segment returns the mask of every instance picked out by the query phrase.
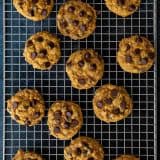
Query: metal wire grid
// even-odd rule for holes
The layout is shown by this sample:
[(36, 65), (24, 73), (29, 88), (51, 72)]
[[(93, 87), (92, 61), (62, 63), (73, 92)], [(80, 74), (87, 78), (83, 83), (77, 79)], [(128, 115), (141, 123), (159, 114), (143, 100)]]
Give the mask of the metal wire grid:
[[(40, 22), (32, 22), (19, 15), (18, 13), (12, 5), (12, 0), (4, 0), (4, 47), (4, 101), (4, 154), (3, 158), (6, 160), (10, 160), (19, 148), (26, 150), (33, 150), (43, 155), (43, 157), (49, 160), (63, 160), (63, 150), (64, 146), (68, 145), (70, 141), (61, 141), (54, 138), (49, 135), (48, 129), (46, 124), (47, 116), (46, 116), (41, 123), (33, 127), (27, 127), (18, 125), (15, 121), (12, 121), (9, 115), (6, 111), (6, 100), (17, 91), (24, 88), (37, 88), (43, 95), (47, 105), (46, 114), (49, 107), (54, 101), (62, 99), (71, 100), (81, 105), (84, 117), (84, 124), (78, 135), (84, 135), (96, 138), (103, 144), (105, 151), (105, 159), (111, 160), (120, 154), (135, 154), (140, 156), (141, 160), (151, 160), (156, 159), (155, 155), (156, 147), (154, 139), (155, 135), (155, 103), (156, 101), (155, 96), (156, 90), (155, 85), (155, 73), (156, 69), (152, 68), (149, 72), (136, 75), (123, 72), (117, 64), (115, 59), (119, 41), (121, 38), (136, 34), (140, 34), (148, 37), (153, 43), (156, 38), (154, 32), (155, 25), (154, 18), (154, 9), (156, 2), (152, 0), (143, 0), (139, 11), (130, 17), (126, 18), (119, 17), (108, 11), (104, 4), (104, 0), (88, 0), (87, 2), (94, 6), (97, 10), (101, 12), (97, 20), (97, 27), (95, 33), (88, 38), (80, 41), (74, 41), (61, 35), (56, 28), (56, 14), (60, 5), (62, 4), (63, 0), (56, 1), (53, 11), (48, 19)], [(105, 71), (103, 79), (98, 84), (96, 87), (88, 90), (80, 91), (72, 88), (70, 82), (67, 77), (64, 69), (66, 60), (72, 51), (84, 48), (93, 48), (99, 52), (103, 57), (105, 62)], [(134, 102), (133, 114), (126, 119), (116, 123), (108, 124), (102, 122), (95, 117), (92, 108), (92, 100), (95, 89), (106, 83), (110, 83), (124, 86), (133, 98)], [(56, 34), (61, 40), (62, 56), (58, 64), (53, 67), (51, 71), (41, 71), (35, 70), (25, 62), (22, 55), (25, 41), (31, 35), (41, 30), (46, 30)]]

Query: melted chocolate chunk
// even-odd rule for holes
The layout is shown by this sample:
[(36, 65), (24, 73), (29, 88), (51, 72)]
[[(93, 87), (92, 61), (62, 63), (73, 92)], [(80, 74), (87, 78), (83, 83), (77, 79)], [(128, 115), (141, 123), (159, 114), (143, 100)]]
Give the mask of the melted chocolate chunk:
[(32, 0), (33, 5), (34, 4), (38, 3), (39, 0)]
[(125, 100), (123, 99), (121, 103), (120, 102), (120, 106), (122, 109), (126, 109), (127, 104)]
[(79, 121), (75, 119), (74, 118), (71, 122), (71, 126), (72, 128), (77, 126), (79, 123)]
[(71, 111), (66, 111), (65, 115), (66, 115), (67, 118), (70, 118), (72, 116), (73, 112)]
[(111, 98), (107, 98), (103, 101), (105, 101), (105, 103), (109, 105), (112, 104), (112, 99)]
[(79, 25), (79, 21), (77, 20), (73, 20), (72, 23), (74, 26), (78, 26)]
[(126, 51), (130, 50), (131, 46), (128, 44), (126, 44), (126, 50), (124, 51)]
[(142, 43), (143, 41), (143, 40), (139, 35), (136, 39), (137, 44), (138, 43)]
[(14, 116), (15, 120), (20, 120), (19, 116), (17, 115)]
[(51, 4), (51, 0), (46, 0), (47, 5), (50, 5)]
[(62, 113), (60, 110), (58, 110), (54, 112), (54, 118), (57, 120), (61, 119)]
[(47, 50), (46, 49), (42, 49), (39, 53), (39, 57), (44, 58), (47, 54)]
[(54, 43), (50, 41), (50, 42), (47, 43), (50, 48), (51, 49), (52, 49), (56, 46), (55, 45)]
[(32, 9), (31, 8), (28, 12), (31, 17), (32, 17), (36, 14), (34, 14), (34, 10)]
[(84, 78), (79, 78), (78, 81), (78, 83), (83, 85), (84, 83), (85, 85), (86, 81)]
[(36, 52), (32, 52), (31, 55), (31, 59), (33, 60), (37, 57), (37, 53)]
[(124, 6), (125, 4), (125, 0), (117, 0), (117, 4), (120, 6)]
[(29, 47), (33, 46), (33, 44), (32, 40), (28, 40), (27, 45), (27, 47)]
[(102, 101), (98, 101), (96, 105), (97, 105), (98, 108), (102, 109), (103, 107), (103, 102)]
[(91, 157), (89, 158), (87, 159), (89, 160), (96, 160), (92, 157)]
[(86, 12), (83, 10), (79, 12), (79, 16), (81, 17), (85, 16)]
[(140, 61), (141, 66), (142, 65), (146, 65), (148, 62), (148, 58), (147, 57), (145, 58), (141, 58)]
[(136, 48), (134, 52), (137, 56), (138, 55), (142, 52), (141, 51), (138, 47), (137, 50)]
[(129, 5), (128, 9), (129, 11), (133, 11), (136, 10), (136, 6), (133, 4), (131, 5)]
[(48, 13), (46, 9), (43, 9), (41, 13), (41, 15), (45, 17), (45, 15), (46, 17)]
[(76, 148), (76, 153), (77, 155), (81, 155), (82, 152), (80, 148)]
[(132, 63), (132, 56), (128, 55), (125, 56), (125, 61), (128, 63)]
[(70, 123), (66, 122), (64, 124), (64, 128), (67, 129), (71, 128), (70, 127)]
[(85, 52), (84, 58), (87, 62), (90, 61), (91, 57), (91, 55), (88, 51), (86, 54)]
[(50, 67), (51, 63), (49, 62), (45, 62), (45, 67), (48, 67), (46, 68)]
[(120, 109), (118, 108), (116, 108), (112, 110), (112, 113), (115, 114), (120, 114)]
[(78, 62), (79, 67), (83, 67), (85, 63), (83, 62), (85, 61), (81, 60)]
[(66, 21), (63, 19), (60, 24), (62, 28), (66, 28), (68, 25), (67, 21)]
[(75, 7), (74, 6), (70, 6), (68, 9), (68, 12), (73, 13), (75, 11)]
[(97, 69), (97, 65), (95, 64), (90, 64), (90, 68), (93, 72), (94, 71)]
[(54, 133), (60, 133), (60, 129), (57, 125), (57, 127), (54, 127)]
[(37, 104), (37, 100), (35, 99), (34, 99), (30, 102), (30, 106), (33, 107)]
[(150, 52), (149, 51), (148, 56), (152, 61), (155, 57), (155, 56), (154, 52)]
[(116, 88), (111, 90), (111, 94), (112, 98), (116, 98), (118, 94), (118, 90)]
[(34, 114), (34, 118), (39, 118), (41, 114), (40, 112), (35, 112)]
[(31, 123), (31, 121), (27, 119), (26, 119), (24, 123), (27, 125), (30, 125)]
[(13, 102), (12, 105), (13, 109), (16, 109), (18, 106), (18, 102)]
[(85, 32), (87, 30), (87, 26), (84, 24), (83, 24), (79, 26), (80, 30), (83, 32)]
[(40, 42), (44, 42), (42, 41), (44, 40), (42, 36), (40, 36), (36, 38), (36, 41)]
[(27, 110), (28, 110), (29, 106), (24, 106), (24, 109)]

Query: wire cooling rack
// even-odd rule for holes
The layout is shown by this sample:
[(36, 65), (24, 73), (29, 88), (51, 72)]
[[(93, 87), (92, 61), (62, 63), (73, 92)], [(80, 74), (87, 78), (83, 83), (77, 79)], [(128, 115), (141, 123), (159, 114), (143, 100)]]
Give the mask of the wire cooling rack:
[[(55, 101), (60, 99), (71, 100), (79, 104), (82, 108), (84, 119), (84, 123), (82, 128), (78, 135), (83, 135), (93, 137), (97, 139), (103, 144), (105, 151), (105, 160), (111, 160), (120, 154), (134, 154), (140, 156), (141, 160), (156, 160), (156, 141), (155, 143), (156, 132), (156, 66), (146, 73), (136, 75), (123, 72), (116, 62), (116, 52), (118, 47), (118, 43), (121, 38), (136, 34), (147, 36), (153, 43), (156, 42), (156, 0), (143, 0), (140, 9), (130, 17), (124, 18), (119, 17), (108, 11), (103, 0), (88, 0), (87, 2), (94, 6), (96, 10), (101, 12), (97, 20), (97, 27), (95, 33), (88, 38), (78, 41), (74, 41), (61, 35), (56, 28), (56, 14), (63, 0), (57, 0), (53, 10), (49, 18), (40, 22), (33, 22), (22, 17), (15, 9), (12, 4), (12, 0), (4, 0), (4, 87), (4, 156), (4, 160), (10, 160), (19, 148), (26, 150), (33, 150), (43, 155), (43, 157), (49, 160), (63, 160), (63, 149), (70, 141), (62, 141), (50, 136), (48, 130), (46, 123), (47, 117), (45, 117), (41, 123), (33, 127), (20, 126), (14, 121), (12, 121), (9, 115), (6, 111), (6, 100), (12, 96), (16, 92), (21, 89), (28, 88), (36, 88), (43, 94), (47, 107), (46, 112), (51, 104)], [(105, 62), (105, 71), (103, 79), (99, 82), (97, 86), (91, 89), (80, 91), (72, 88), (70, 82), (65, 73), (65, 62), (71, 52), (83, 48), (92, 48), (99, 52), (103, 57)], [(110, 83), (124, 86), (133, 98), (134, 102), (134, 107), (132, 115), (120, 122), (108, 124), (102, 122), (95, 117), (92, 108), (92, 99), (96, 88), (106, 83)], [(53, 67), (51, 71), (41, 71), (35, 70), (25, 62), (22, 55), (25, 41), (31, 35), (42, 30), (46, 30), (56, 34), (61, 40), (62, 56), (58, 64)]]

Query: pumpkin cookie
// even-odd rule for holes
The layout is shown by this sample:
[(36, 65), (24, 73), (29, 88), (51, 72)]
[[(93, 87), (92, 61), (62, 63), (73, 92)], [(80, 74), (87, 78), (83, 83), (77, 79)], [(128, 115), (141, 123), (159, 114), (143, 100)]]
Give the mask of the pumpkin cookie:
[(120, 16), (125, 17), (126, 17), (132, 14), (139, 8), (141, 1), (142, 0), (105, 0), (105, 3), (109, 10), (114, 13)]
[(49, 15), (52, 10), (54, 3), (54, 1), (52, 0), (13, 0), (13, 3), (18, 12), (25, 17), (31, 20), (35, 21), (39, 21), (44, 19), (49, 16)]
[(81, 110), (80, 106), (72, 102), (68, 101), (58, 101), (54, 103), (53, 103), (50, 109), (49, 108), (48, 117), (48, 124), (51, 136), (52, 134), (53, 136), (63, 140), (71, 139), (80, 129), (83, 123), (83, 119)]
[(29, 152), (24, 152), (24, 151), (20, 149), (21, 150), (18, 150), (14, 157), (13, 156), (12, 160), (43, 160), (43, 158), (41, 157), (42, 156), (36, 153), (32, 152), (27, 151)]
[(79, 89), (88, 89), (96, 85), (98, 81), (102, 78), (104, 70), (104, 62), (100, 55), (96, 54), (98, 53), (91, 49), (82, 49), (84, 50), (77, 51), (71, 54), (71, 55), (67, 61), (66, 67), (66, 71), (68, 75), (73, 87)]
[(148, 71), (152, 66), (154, 62), (155, 58), (155, 50), (153, 46), (149, 40), (147, 38), (138, 36), (130, 36), (132, 37), (122, 39), (119, 45), (119, 49), (117, 55), (117, 61), (123, 70), (127, 72), (134, 73), (142, 73)]
[(88, 4), (80, 1), (81, 0), (76, 1), (74, 0), (70, 0), (66, 2), (60, 7), (57, 17), (57, 25), (60, 32), (65, 36), (67, 36), (74, 40), (83, 39), (87, 37), (93, 33), (95, 29), (96, 25), (96, 13), (95, 9)]
[(66, 147), (65, 146), (64, 153), (65, 160), (103, 160), (104, 158), (104, 153), (102, 145), (98, 143), (99, 142), (94, 139), (87, 137), (79, 137), (71, 141), (70, 145)]
[(10, 113), (11, 117), (12, 118), (17, 122), (22, 125), (33, 126), (37, 124), (41, 121), (44, 116), (45, 112), (45, 105), (42, 97), (37, 90), (31, 89), (25, 89), (18, 92), (7, 101), (7, 111)]
[(137, 156), (131, 155), (122, 155), (118, 157), (114, 160), (140, 160), (140, 158), (135, 157)]
[(52, 66), (57, 63), (60, 58), (61, 54), (59, 40), (57, 37), (48, 32), (44, 31), (43, 32), (39, 32), (31, 36), (26, 42), (24, 52), (23, 54), (25, 58), (26, 62), (27, 62), (33, 66), (33, 68), (43, 70), (51, 69)]
[(132, 100), (125, 89), (122, 87), (109, 84), (108, 84), (101, 86), (98, 90), (97, 88), (95, 95), (93, 99), (93, 108), (95, 113), (97, 117), (98, 118), (103, 121), (108, 123), (112, 122), (116, 122), (125, 118), (131, 113), (133, 105)]

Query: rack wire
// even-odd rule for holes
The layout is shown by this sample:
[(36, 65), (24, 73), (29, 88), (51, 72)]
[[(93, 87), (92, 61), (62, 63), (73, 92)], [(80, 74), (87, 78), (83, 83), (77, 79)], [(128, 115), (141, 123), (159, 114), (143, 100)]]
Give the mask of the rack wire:
[[(94, 6), (96, 10), (101, 12), (97, 19), (97, 27), (95, 33), (86, 39), (75, 41), (61, 35), (56, 28), (56, 15), (60, 5), (65, 1), (61, 0), (57, 0), (53, 10), (49, 18), (40, 22), (33, 22), (22, 17), (15, 9), (12, 4), (12, 0), (3, 0), (4, 10), (4, 94), (4, 144), (4, 152), (3, 156), (4, 160), (10, 160), (19, 148), (26, 150), (32, 150), (38, 152), (46, 159), (63, 160), (63, 149), (71, 141), (62, 141), (50, 136), (48, 130), (46, 123), (47, 115), (41, 123), (33, 127), (21, 126), (11, 119), (9, 115), (6, 111), (6, 100), (8, 99), (19, 90), (25, 88), (37, 88), (43, 95), (47, 105), (46, 114), (49, 107), (54, 101), (62, 99), (71, 100), (79, 104), (82, 108), (84, 119), (84, 123), (82, 129), (76, 136), (81, 135), (89, 136), (97, 139), (103, 144), (105, 151), (105, 159), (111, 160), (120, 154), (134, 154), (139, 156), (143, 160), (156, 160), (156, 140), (155, 142), (156, 133), (156, 64), (151, 70), (146, 73), (140, 74), (131, 74), (123, 72), (116, 62), (116, 52), (118, 47), (118, 43), (121, 38), (135, 34), (139, 34), (148, 37), (153, 43), (156, 42), (156, 0), (143, 0), (139, 10), (131, 16), (126, 18), (122, 18), (110, 12), (106, 7), (103, 0), (87, 0), (87, 2)], [(103, 78), (96, 87), (88, 90), (80, 91), (72, 88), (70, 82), (65, 73), (65, 62), (71, 52), (84, 48), (92, 48), (99, 52), (103, 57), (105, 62), (105, 70)], [(102, 122), (95, 117), (92, 108), (92, 99), (95, 91), (100, 85), (110, 83), (120, 85), (125, 87), (133, 98), (134, 102), (133, 114), (120, 122), (108, 124)], [(62, 56), (58, 64), (53, 67), (50, 71), (41, 71), (35, 70), (25, 62), (22, 55), (25, 41), (30, 35), (43, 30), (49, 31), (57, 35), (61, 40)]]

